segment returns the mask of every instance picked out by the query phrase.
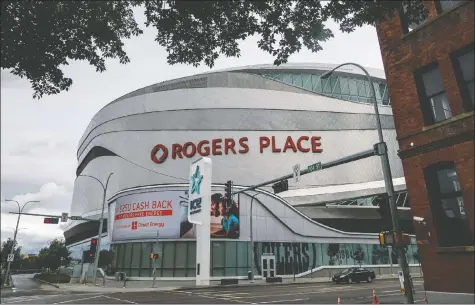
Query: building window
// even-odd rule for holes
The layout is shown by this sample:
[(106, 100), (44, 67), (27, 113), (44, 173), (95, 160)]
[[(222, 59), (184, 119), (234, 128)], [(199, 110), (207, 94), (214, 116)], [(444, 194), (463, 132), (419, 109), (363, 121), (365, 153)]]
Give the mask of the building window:
[(452, 116), (441, 74), (439, 68), (438, 64), (432, 64), (415, 72), (416, 85), (418, 89), (421, 106), (425, 124), (429, 125), (451, 118)]
[(454, 162), (442, 162), (427, 167), (424, 171), (427, 189), (429, 196), (431, 209), (435, 227), (437, 231), (439, 246), (445, 247), (473, 245), (473, 240), (464, 206), (463, 196)]
[(402, 5), (399, 10), (399, 14), (404, 35), (405, 34), (407, 34), (427, 22), (427, 17), (424, 19), (418, 22), (414, 22), (410, 23), (406, 17), (407, 5)]
[(439, 14), (441, 14), (443, 13), (451, 10), (465, 2), (466, 1), (447, 0), (436, 0), (435, 3), (436, 9)]
[(452, 54), (451, 53), (451, 57), (455, 73), (462, 97), (466, 111), (472, 111), (474, 108), (474, 45), (473, 43), (468, 46)]

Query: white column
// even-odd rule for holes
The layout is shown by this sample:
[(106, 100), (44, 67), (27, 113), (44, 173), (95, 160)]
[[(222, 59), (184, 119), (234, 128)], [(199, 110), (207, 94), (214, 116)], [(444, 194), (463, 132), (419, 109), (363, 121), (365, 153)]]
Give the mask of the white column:
[(210, 227), (211, 200), (212, 162), (210, 158), (203, 157), (191, 163), (190, 170), (189, 205), (188, 212), (188, 219), (190, 223), (194, 223), (197, 226), (196, 231), (196, 286), (210, 286)]

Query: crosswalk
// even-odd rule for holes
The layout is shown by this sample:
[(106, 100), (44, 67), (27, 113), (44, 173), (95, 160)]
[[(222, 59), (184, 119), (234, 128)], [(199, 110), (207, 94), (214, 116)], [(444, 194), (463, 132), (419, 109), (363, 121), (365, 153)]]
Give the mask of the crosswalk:
[(2, 298), (1, 303), (4, 304), (9, 304), (22, 303), (36, 301), (40, 299), (40, 296), (22, 296), (18, 297), (14, 297)]

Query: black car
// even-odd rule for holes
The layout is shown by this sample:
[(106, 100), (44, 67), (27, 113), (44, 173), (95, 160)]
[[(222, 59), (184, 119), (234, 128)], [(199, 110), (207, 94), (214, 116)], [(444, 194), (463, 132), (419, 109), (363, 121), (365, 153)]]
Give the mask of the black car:
[(333, 282), (338, 283), (345, 282), (350, 284), (354, 282), (361, 282), (365, 281), (369, 283), (370, 281), (371, 283), (374, 278), (375, 280), (375, 273), (372, 271), (359, 267), (352, 267), (354, 268), (349, 268), (342, 271), (334, 275), (332, 279)]

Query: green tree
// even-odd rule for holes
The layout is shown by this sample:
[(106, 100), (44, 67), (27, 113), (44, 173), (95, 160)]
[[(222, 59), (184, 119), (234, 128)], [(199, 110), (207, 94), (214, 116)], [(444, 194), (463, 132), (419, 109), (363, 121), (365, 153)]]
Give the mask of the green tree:
[(68, 64), (73, 60), (86, 60), (100, 72), (106, 71), (105, 58), (117, 59), (124, 64), (130, 61), (123, 48), (123, 40), (142, 33), (134, 17), (133, 7), (140, 6), (145, 9), (146, 27), (153, 27), (157, 30), (156, 41), (168, 51), (168, 64), (182, 63), (197, 66), (203, 63), (211, 68), (219, 56), (240, 57), (239, 42), (251, 36), (259, 35), (258, 47), (275, 57), (274, 64), (278, 65), (287, 62), (289, 56), (299, 51), (304, 46), (315, 53), (322, 49), (321, 43), (333, 37), (333, 32), (324, 25), (330, 18), (339, 23), (341, 32), (351, 32), (356, 28), (366, 24), (373, 25), (377, 22), (393, 15), (404, 1), (408, 23), (420, 21), (428, 15), (421, 0), (393, 1), (365, 1), (359, 0), (337, 1), (311, 1), (305, 0), (287, 1), (277, 0), (261, 1), (239, 0), (217, 1), (175, 1), (171, 0), (137, 1), (2, 1), (1, 68), (11, 70), (13, 74), (27, 78), (32, 84), (35, 98), (58, 93), (71, 87), (72, 79), (65, 77), (60, 67)]
[(62, 239), (55, 239), (49, 243), (49, 246), (41, 249), (38, 255), (38, 260), (41, 266), (45, 268), (48, 268), (54, 271), (55, 270), (62, 265), (68, 265), (71, 260), (71, 251), (68, 250), (65, 245), (65, 241)]
[[(2, 268), (2, 269), (6, 267), (8, 255), (10, 254), (12, 247), (13, 243), (13, 239), (9, 238), (4, 242), (2, 243), (1, 247), (0, 256), (0, 260)], [(21, 247), (17, 247), (18, 243), (19, 242), (15, 241), (14, 252), (13, 251), (14, 257), (14, 262), (18, 262), (22, 259), (21, 254)]]

